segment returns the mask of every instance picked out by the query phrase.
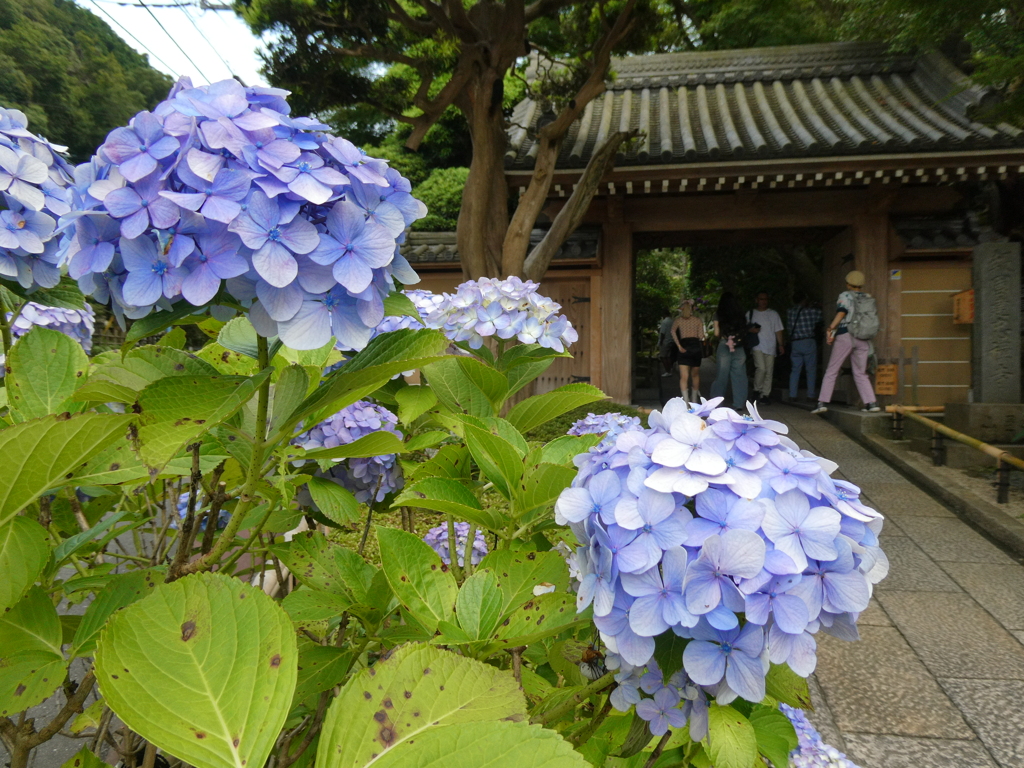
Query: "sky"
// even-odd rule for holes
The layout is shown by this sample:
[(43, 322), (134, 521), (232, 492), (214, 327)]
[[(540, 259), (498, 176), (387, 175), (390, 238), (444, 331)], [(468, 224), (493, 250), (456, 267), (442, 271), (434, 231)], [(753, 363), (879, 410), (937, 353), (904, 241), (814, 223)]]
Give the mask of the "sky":
[[(241, 19), (231, 11), (204, 10), (195, 5), (184, 6), (185, 0), (75, 0), (79, 5), (89, 10), (102, 19), (129, 45), (140, 53), (147, 55), (152, 66), (173, 76), (188, 75), (196, 86), (237, 76), (247, 85), (264, 84), (264, 79), (259, 75), (260, 61), (256, 50), (262, 45)], [(228, 4), (218, 0), (214, 4)]]

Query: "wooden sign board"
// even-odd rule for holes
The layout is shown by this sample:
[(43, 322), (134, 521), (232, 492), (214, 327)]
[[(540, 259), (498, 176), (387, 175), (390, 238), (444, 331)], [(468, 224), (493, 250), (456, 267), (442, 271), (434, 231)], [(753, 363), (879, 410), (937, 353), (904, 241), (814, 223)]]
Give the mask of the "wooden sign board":
[(974, 290), (970, 289), (953, 295), (953, 324), (973, 324), (974, 320)]
[(894, 364), (882, 364), (877, 366), (875, 381), (875, 393), (878, 395), (898, 395), (898, 365)]

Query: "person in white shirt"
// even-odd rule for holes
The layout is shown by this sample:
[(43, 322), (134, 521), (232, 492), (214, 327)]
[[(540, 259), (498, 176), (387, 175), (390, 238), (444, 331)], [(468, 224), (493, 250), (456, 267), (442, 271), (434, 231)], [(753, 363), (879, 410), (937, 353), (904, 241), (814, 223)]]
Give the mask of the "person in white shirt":
[(760, 292), (756, 298), (756, 308), (748, 313), (748, 322), (753, 326), (760, 326), (758, 333), (759, 342), (753, 351), (755, 369), (754, 384), (754, 394), (758, 402), (766, 405), (771, 403), (770, 396), (772, 385), (775, 355), (784, 353), (784, 327), (780, 315), (774, 310), (768, 308), (769, 296), (767, 292)]

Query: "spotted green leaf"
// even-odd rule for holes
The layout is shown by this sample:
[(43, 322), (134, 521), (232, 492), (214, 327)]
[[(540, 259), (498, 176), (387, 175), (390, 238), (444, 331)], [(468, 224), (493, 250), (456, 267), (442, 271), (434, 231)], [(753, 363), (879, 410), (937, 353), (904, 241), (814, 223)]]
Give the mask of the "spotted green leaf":
[(64, 334), (44, 327), (35, 327), (14, 344), (7, 360), (8, 374), (6, 381), (11, 415), (16, 422), (23, 421), (69, 410), (77, 411), (82, 407), (69, 401), (76, 387), (84, 382), (90, 363), (80, 344)]
[(198, 574), (158, 587), (153, 593), (114, 615), (101, 634), (96, 655), (96, 675), (107, 704), (130, 728), (166, 752), (190, 764), (207, 768), (242, 768), (264, 764), (287, 717), (296, 682), (298, 656), (293, 625), (281, 608), (260, 590), (221, 574)]
[(16, 516), (6, 524), (0, 526), (0, 574), (4, 574), (0, 581), (0, 612), (18, 603), (27, 590), (38, 579), (46, 564), (50, 553), (46, 531), (36, 522), (26, 517)]
[(408, 645), (353, 677), (331, 705), (324, 723), (315, 768), (393, 768), (413, 766), (420, 768), (583, 768), (587, 764), (556, 732), (525, 724), (525, 699), (510, 673), (453, 653), (423, 645)]
[(125, 415), (86, 413), (67, 417), (49, 416), (29, 421), (0, 430), (0, 456), (4, 457), (3, 470), (0, 474), (0, 526), (6, 522), (33, 500), (46, 492), (63, 486), (73, 477), (73, 473), (103, 449), (123, 436), (135, 416)]
[(376, 532), (381, 554), (382, 568), (392, 589), (400, 602), (423, 627), (431, 631), (436, 628), (439, 621), (450, 621), (453, 613), (458, 587), (454, 577), (434, 550), (414, 534), (391, 528), (377, 527)]
[(706, 738), (707, 751), (715, 768), (750, 768), (757, 757), (757, 742), (754, 729), (749, 720), (732, 707), (716, 705), (710, 706), (708, 714), (708, 734)]
[(98, 637), (107, 620), (117, 611), (145, 597), (164, 579), (164, 570), (161, 568), (132, 571), (115, 576), (97, 595), (87, 609), (75, 634), (72, 645), (71, 656), (91, 655), (95, 650)]
[(9, 716), (36, 705), (45, 699), (63, 682), (67, 668), (67, 663), (61, 651), (63, 632), (60, 620), (51, 600), (40, 587), (34, 586), (16, 605), (0, 615), (0, 710), (0, 716)]

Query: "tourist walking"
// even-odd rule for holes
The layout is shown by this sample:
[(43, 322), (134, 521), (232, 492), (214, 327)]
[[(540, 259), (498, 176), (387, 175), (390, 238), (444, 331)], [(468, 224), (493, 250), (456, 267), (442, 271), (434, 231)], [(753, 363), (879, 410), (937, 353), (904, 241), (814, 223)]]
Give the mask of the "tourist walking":
[(780, 315), (774, 310), (769, 308), (769, 294), (763, 291), (756, 295), (756, 308), (747, 313), (747, 322), (753, 326), (759, 326), (758, 335), (758, 343), (752, 350), (755, 368), (754, 383), (754, 396), (758, 402), (767, 405), (771, 403), (770, 396), (773, 380), (774, 362), (777, 354), (784, 354), (783, 324)]
[(680, 316), (676, 318), (672, 326), (672, 337), (678, 352), (677, 358), (679, 366), (680, 390), (683, 397), (689, 402), (700, 402), (700, 367), (703, 354), (703, 345), (706, 337), (705, 332), (704, 321), (693, 314), (694, 301), (685, 298), (680, 304)]
[(733, 293), (725, 292), (721, 297), (714, 318), (714, 334), (719, 340), (717, 350), (716, 377), (711, 388), (711, 397), (724, 397), (730, 382), (732, 386), (732, 396), (733, 408), (739, 411), (745, 410), (747, 394), (746, 360), (747, 356), (743, 344), (748, 328), (746, 318), (741, 306)]
[(871, 349), (870, 339), (878, 332), (877, 309), (874, 298), (862, 290), (866, 278), (862, 272), (855, 270), (846, 275), (846, 289), (838, 297), (836, 314), (830, 323), (826, 335), (826, 342), (833, 347), (823, 380), (818, 403), (812, 413), (822, 413), (827, 411), (841, 367), (847, 358), (851, 359), (853, 378), (864, 406), (861, 410), (867, 412), (880, 412), (866, 368)]
[(795, 305), (790, 308), (787, 315), (787, 323), (790, 340), (790, 355), (791, 369), (789, 385), (789, 399), (797, 400), (801, 371), (806, 371), (806, 397), (813, 401), (816, 395), (817, 357), (818, 343), (817, 338), (818, 328), (824, 320), (821, 309), (812, 305), (806, 294), (798, 294), (795, 298)]

